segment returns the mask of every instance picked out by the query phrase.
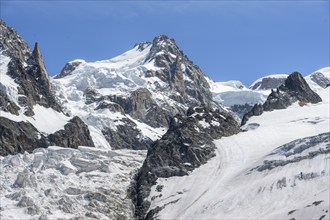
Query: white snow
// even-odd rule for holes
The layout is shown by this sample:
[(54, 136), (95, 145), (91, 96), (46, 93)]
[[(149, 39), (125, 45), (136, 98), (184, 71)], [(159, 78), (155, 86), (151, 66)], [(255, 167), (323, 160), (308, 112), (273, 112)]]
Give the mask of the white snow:
[(314, 72), (314, 73), (318, 72), (323, 74), (323, 75), (329, 79), (330, 79), (330, 67), (327, 67), (320, 69)]
[[(165, 205), (164, 209), (156, 217), (160, 219), (289, 219), (294, 217), (298, 219), (318, 219), (325, 214), (325, 219), (329, 219), (329, 169), (330, 165), (329, 154), (322, 154), (312, 159), (304, 160), (268, 171), (259, 172), (250, 170), (263, 162), (268, 154), (280, 146), (294, 140), (330, 131), (329, 106), (330, 89), (328, 88), (319, 92), (324, 102), (316, 104), (309, 104), (303, 107), (296, 105), (284, 110), (277, 110), (270, 112), (265, 112), (260, 116), (251, 118), (247, 123), (256, 123), (261, 125), (255, 129), (232, 136), (213, 141), (217, 145), (216, 156), (199, 168), (194, 170), (189, 176), (164, 178), (158, 179), (156, 185), (152, 187), (152, 192), (148, 200), (152, 202), (150, 209)], [(304, 180), (298, 181), (295, 176), (301, 173), (315, 172), (321, 175), (311, 180)], [(164, 185), (161, 193), (155, 190), (158, 185)], [(324, 201), (317, 206), (312, 203), (320, 200)], [(318, 148), (325, 148), (321, 144)], [(286, 186), (283, 186), (282, 182), (286, 182)], [(288, 215), (290, 211), (294, 212)]]
[(14, 115), (8, 112), (3, 112), (5, 111), (0, 110), (0, 117), (4, 117), (16, 122), (20, 122), (22, 121), (29, 122), (40, 132), (47, 133), (45, 134), (50, 134), (55, 132), (61, 129), (64, 129), (64, 125), (68, 123), (68, 121), (72, 118), (66, 116), (62, 113), (56, 111), (51, 108), (46, 108), (37, 104), (33, 106), (33, 110), (35, 114), (34, 116), (30, 117), (23, 114), (22, 110), (19, 115)]
[(206, 128), (210, 127), (210, 124), (205, 121), (205, 119), (201, 120), (197, 122), (204, 128)]
[(209, 83), (211, 92), (212, 92), (213, 98), (216, 102), (220, 103), (225, 106), (228, 107), (235, 105), (243, 105), (248, 104), (253, 105), (259, 103), (263, 103), (266, 99), (270, 92), (266, 91), (256, 91), (249, 89), (245, 86), (239, 81), (231, 80), (232, 81), (222, 82), (214, 82), (211, 80), (207, 78), (207, 79)]
[[(268, 75), (260, 78), (255, 81), (251, 84), (249, 88), (251, 88), (256, 84), (260, 82), (263, 82), (261, 81), (265, 78), (270, 78), (279, 79), (284, 78), (284, 79), (288, 77), (290, 75), (286, 74), (270, 74), (272, 75)], [(256, 90), (258, 90), (257, 88)]]
[[(0, 157), (0, 199), (1, 203), (0, 216), (1, 219), (42, 219), (41, 216), (50, 219), (67, 219), (74, 218), (89, 219), (88, 216), (92, 214), (96, 219), (133, 219), (132, 203), (130, 199), (127, 195), (127, 191), (129, 187), (135, 172), (141, 166), (147, 151), (118, 150), (114, 151), (83, 147), (76, 149), (64, 148), (52, 146), (46, 149), (37, 149), (31, 154), (26, 154), (11, 155), (4, 157)], [(25, 205), (18, 205), (25, 197), (31, 198), (29, 204)], [(29, 210), (36, 210), (36, 213), (28, 214)], [(19, 176), (21, 181), (17, 181)]]
[(9, 62), (11, 61), (10, 57), (3, 55), (1, 51), (0, 52), (0, 90), (6, 94), (11, 101), (18, 105), (18, 85), (8, 74), (7, 76), (8, 67), (7, 67)]

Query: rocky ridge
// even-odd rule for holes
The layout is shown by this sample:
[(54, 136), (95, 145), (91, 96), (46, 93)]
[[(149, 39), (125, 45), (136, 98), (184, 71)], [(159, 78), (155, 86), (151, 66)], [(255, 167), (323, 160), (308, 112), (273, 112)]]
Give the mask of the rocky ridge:
[(311, 89), (305, 80), (300, 73), (294, 72), (285, 80), (285, 84), (272, 91), (263, 105), (259, 104), (254, 105), (250, 112), (244, 115), (243, 119), (241, 124), (243, 125), (247, 122), (250, 117), (255, 116), (261, 115), (265, 111), (271, 111), (277, 109), (284, 109), (293, 104), (293, 103), (298, 101), (300, 105), (304, 105), (308, 103), (317, 103), (322, 101), (321, 97)]
[[(42, 58), (38, 43), (36, 43), (33, 51), (15, 30), (8, 26), (0, 19), (0, 60), (1, 64), (0, 75), (0, 118), (1, 122), (0, 127), (0, 143), (1, 147), (0, 152), (2, 156), (9, 154), (23, 153), (25, 151), (31, 152), (36, 148), (44, 148), (54, 144), (63, 146), (76, 148), (80, 145), (94, 146), (87, 127), (79, 118), (75, 118), (71, 119), (64, 129), (55, 133), (50, 136), (48, 133), (37, 129), (31, 122), (32, 121), (39, 123), (47, 124), (47, 121), (35, 120), (46, 112), (36, 112), (34, 106), (40, 106), (44, 109), (53, 109), (57, 115), (63, 115), (61, 106), (57, 102), (53, 92), (53, 88)], [(56, 121), (52, 122), (48, 123), (56, 123)]]
[(188, 109), (186, 116), (176, 115), (171, 121), (169, 129), (163, 137), (154, 143), (148, 151), (147, 157), (142, 167), (137, 175), (135, 186), (132, 193), (133, 201), (136, 205), (136, 214), (139, 219), (151, 219), (153, 215), (161, 209), (160, 207), (147, 213), (150, 204), (146, 199), (149, 195), (151, 186), (156, 183), (157, 178), (163, 177), (180, 176), (187, 175), (194, 169), (207, 162), (214, 154), (215, 147), (212, 140), (236, 134), (240, 131), (238, 124), (231, 114), (210, 108), (206, 106), (196, 106)]
[[(7, 65), (7, 70), (6, 74), (12, 78), (17, 85), (17, 88), (10, 88), (3, 84), (0, 86), (0, 90), (2, 90), (1, 99), (12, 99), (10, 105), (21, 108), (25, 115), (30, 116), (34, 116), (33, 105), (39, 104), (47, 108), (52, 108), (61, 113), (61, 107), (56, 101), (52, 91), (52, 87), (40, 52), (38, 43), (36, 43), (33, 50), (25, 42), (18, 34), (15, 30), (7, 26), (4, 22), (0, 20), (0, 48), (3, 60), (8, 56), (10, 59)], [(17, 101), (12, 97), (3, 97), (7, 94), (10, 94), (11, 89), (17, 90)], [(0, 108), (5, 111), (9, 111), (14, 114), (18, 114), (17, 112), (6, 108)]]

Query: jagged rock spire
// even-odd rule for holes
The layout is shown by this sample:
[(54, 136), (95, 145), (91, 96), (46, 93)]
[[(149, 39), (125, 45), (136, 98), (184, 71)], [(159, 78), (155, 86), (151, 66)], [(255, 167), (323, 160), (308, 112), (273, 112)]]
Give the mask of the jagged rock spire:
[(45, 66), (41, 53), (39, 49), (39, 45), (38, 42), (35, 42), (35, 45), (33, 50), (32, 55), (35, 60), (36, 64), (39, 66), (41, 71), (39, 72), (42, 74), (48, 79), (49, 79), (49, 76), (47, 71), (45, 67)]

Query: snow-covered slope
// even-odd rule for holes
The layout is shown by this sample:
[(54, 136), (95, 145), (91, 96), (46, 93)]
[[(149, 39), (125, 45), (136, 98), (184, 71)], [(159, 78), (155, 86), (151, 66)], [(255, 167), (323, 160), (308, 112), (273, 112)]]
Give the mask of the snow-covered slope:
[(320, 69), (309, 75), (305, 77), (306, 80), (310, 87), (315, 91), (321, 90), (324, 88), (325, 88), (330, 85), (330, 67), (327, 67)]
[(287, 74), (271, 74), (273, 75), (268, 75), (258, 79), (254, 82), (253, 82), (249, 88), (253, 90), (255, 90), (269, 94), (271, 89), (277, 88), (278, 87), (283, 84), (285, 80), (288, 76)]
[(248, 88), (239, 81), (233, 81), (235, 80), (224, 82), (215, 82), (209, 79), (210, 88), (214, 101), (220, 104), (237, 115), (239, 121), (243, 117), (245, 113), (252, 109), (253, 105), (263, 103), (266, 99), (268, 95), (267, 92), (256, 90), (256, 91)]
[(329, 143), (330, 121), (329, 115), (330, 109), (329, 104), (330, 88), (318, 91), (324, 102), (316, 104), (309, 104), (303, 107), (296, 104), (286, 109), (266, 112), (260, 116), (251, 118), (246, 126), (247, 131), (230, 137), (226, 137), (215, 141), (217, 148), (216, 157), (212, 158), (208, 163), (195, 170), (188, 176), (181, 177), (159, 178), (156, 185), (152, 187), (152, 192), (149, 198), (151, 205), (150, 210), (161, 207), (160, 213), (156, 214), (158, 219), (294, 219), (329, 219), (329, 184), (330, 166)]
[(240, 81), (214, 82), (210, 81), (211, 89), (211, 91), (215, 100), (216, 101), (224, 105), (225, 106), (244, 105), (246, 104), (253, 105), (257, 103), (261, 103), (264, 102), (267, 97), (267, 95), (258, 91), (254, 91), (245, 87)]
[(93, 148), (81, 147), (74, 149), (55, 147), (50, 147), (46, 149), (37, 149), (31, 154), (24, 154), (10, 155), (6, 157), (0, 157), (0, 195), (1, 200), (0, 219), (85, 219), (133, 219), (134, 213), (131, 200), (127, 195), (135, 170), (140, 167), (145, 157), (146, 151), (134, 151), (126, 150), (112, 151)]

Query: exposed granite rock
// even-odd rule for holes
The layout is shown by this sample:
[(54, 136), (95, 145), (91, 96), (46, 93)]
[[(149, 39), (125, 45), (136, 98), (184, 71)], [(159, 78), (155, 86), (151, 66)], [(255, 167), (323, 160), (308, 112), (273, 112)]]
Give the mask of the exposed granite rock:
[(241, 125), (245, 125), (249, 118), (253, 116), (258, 116), (262, 114), (264, 110), (263, 106), (260, 104), (255, 104), (250, 111), (245, 114), (242, 119)]
[(152, 145), (148, 151), (147, 157), (136, 178), (136, 183), (135, 192), (133, 189), (133, 200), (136, 205), (136, 214), (139, 219), (143, 219), (150, 205), (146, 199), (149, 195), (151, 186), (155, 184), (158, 177), (184, 176), (194, 169), (207, 162), (211, 157), (215, 156), (214, 152), (215, 148), (213, 140), (225, 136), (229, 136), (239, 132), (239, 125), (231, 115), (225, 112), (221, 112), (218, 110), (213, 110), (205, 105), (203, 106), (197, 106), (189, 108), (186, 116), (177, 115), (171, 120), (169, 129), (163, 137)]
[[(174, 39), (170, 39), (165, 35), (160, 35), (153, 40), (152, 46), (145, 62), (149, 62), (153, 59), (156, 66), (162, 68), (161, 70), (153, 71), (148, 72), (150, 76), (156, 76), (160, 79), (168, 84), (172, 90), (177, 91), (179, 95), (173, 94), (172, 98), (176, 101), (178, 101), (183, 104), (188, 104), (189, 106), (193, 104), (212, 104), (212, 96), (209, 85), (205, 78), (205, 75), (198, 66), (194, 65), (183, 52), (178, 47)], [(184, 74), (188, 78), (184, 79)]]
[(7, 112), (8, 112), (15, 115), (19, 115), (18, 111), (21, 109), (13, 102), (8, 98), (6, 94), (4, 94), (0, 89), (0, 110)]
[(79, 146), (87, 146), (94, 147), (94, 144), (90, 135), (90, 133), (86, 124), (78, 117), (74, 117), (64, 126), (64, 130), (60, 130), (48, 136), (49, 144), (50, 145), (54, 145), (64, 147), (72, 148), (76, 148)]
[(236, 104), (232, 106), (229, 107), (231, 111), (235, 113), (238, 117), (240, 121), (244, 116), (244, 115), (252, 110), (253, 106), (254, 105), (248, 104), (247, 103), (243, 105), (241, 104)]
[(29, 123), (25, 122), (15, 122), (3, 117), (0, 117), (0, 155), (3, 156), (10, 154), (24, 153), (24, 151), (31, 153), (35, 148), (42, 147), (47, 147), (47, 142), (46, 137), (39, 133), (37, 129)]
[(242, 120), (242, 126), (246, 123), (250, 117), (260, 115), (265, 111), (271, 111), (277, 109), (284, 109), (293, 104), (293, 103), (298, 101), (301, 106), (307, 103), (317, 103), (322, 101), (319, 95), (313, 91), (311, 89), (305, 80), (300, 73), (294, 72), (285, 80), (285, 84), (276, 89), (276, 91), (272, 90), (272, 91), (263, 105), (257, 104), (253, 107), (251, 111), (245, 114)]
[(139, 119), (149, 125), (153, 127), (167, 127), (168, 125), (168, 120), (170, 116), (170, 113), (165, 111), (159, 107), (153, 98), (151, 93), (148, 89), (144, 88), (140, 88), (132, 92), (132, 93), (127, 101), (126, 109), (125, 107), (125, 112), (129, 114), (134, 118)]
[(65, 64), (65, 65), (62, 69), (60, 73), (60, 74), (57, 75), (53, 78), (57, 79), (62, 78), (66, 76), (71, 75), (71, 73), (84, 61), (77, 60), (75, 61), (73, 61)]
[(87, 146), (94, 147), (94, 144), (90, 136), (88, 128), (78, 117), (75, 117), (69, 121), (69, 123), (64, 126), (64, 130), (60, 130), (51, 135), (46, 136), (38, 131), (33, 125), (28, 122), (16, 122), (0, 116), (0, 155), (3, 156), (10, 154), (24, 153), (26, 151), (30, 153), (37, 148), (45, 148), (51, 145), (55, 145), (63, 147), (76, 148), (79, 146)]
[[(145, 123), (153, 127), (167, 127), (169, 122), (169, 118), (173, 116), (171, 111), (165, 109), (160, 107), (153, 98), (151, 93), (148, 89), (144, 88), (140, 88), (132, 92), (129, 97), (115, 96), (116, 95), (103, 96), (94, 89), (92, 88), (87, 88), (84, 93), (86, 100), (85, 104), (90, 104), (94, 102), (98, 102), (98, 105), (95, 110), (102, 109), (108, 109), (113, 112), (119, 112), (124, 115), (127, 114), (133, 118)], [(113, 143), (112, 141), (108, 143)]]
[(126, 119), (122, 119), (123, 123), (120, 125), (118, 125), (116, 130), (115, 130), (108, 128), (103, 130), (102, 132), (106, 139), (111, 145), (112, 149), (135, 149), (133, 150), (149, 149), (153, 141), (150, 139), (141, 135), (139, 130), (137, 128), (135, 123), (130, 120)]
[(287, 88), (287, 92), (292, 95), (296, 97), (298, 101), (302, 102), (311, 103), (317, 103), (322, 101), (322, 100), (318, 94), (311, 90), (311, 89), (301, 74), (297, 72), (294, 72), (289, 76), (285, 82), (285, 83), (286, 84), (278, 89), (285, 91), (285, 88)]

